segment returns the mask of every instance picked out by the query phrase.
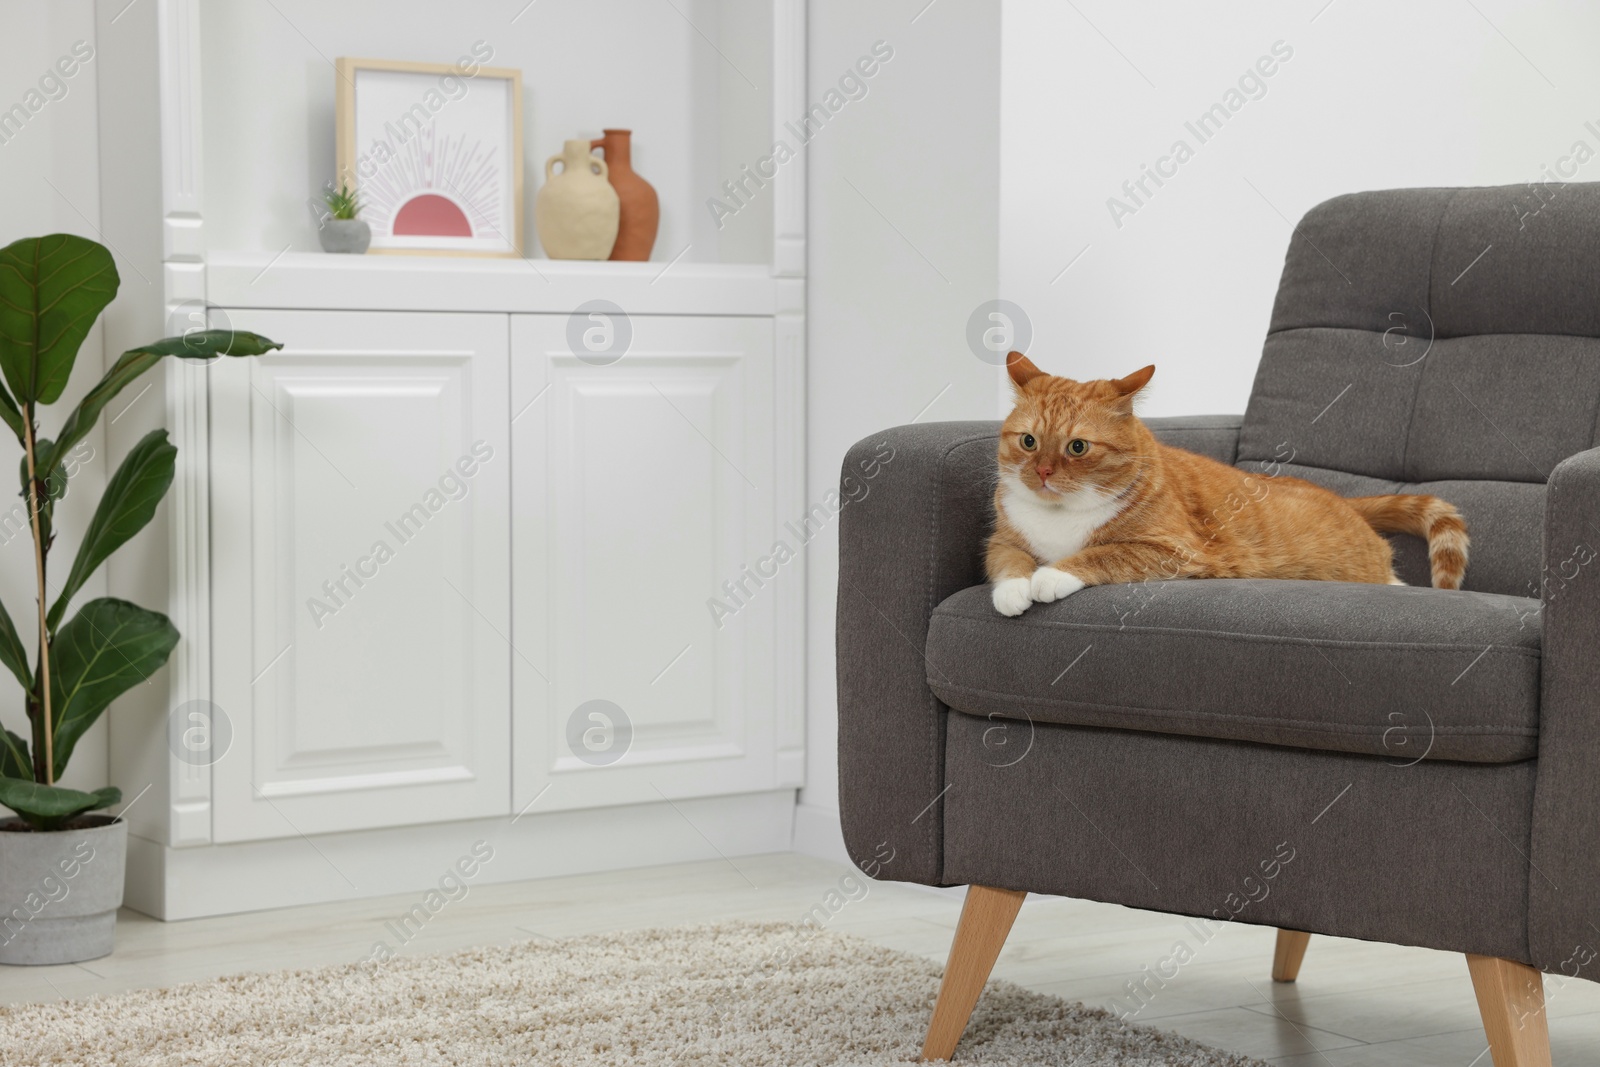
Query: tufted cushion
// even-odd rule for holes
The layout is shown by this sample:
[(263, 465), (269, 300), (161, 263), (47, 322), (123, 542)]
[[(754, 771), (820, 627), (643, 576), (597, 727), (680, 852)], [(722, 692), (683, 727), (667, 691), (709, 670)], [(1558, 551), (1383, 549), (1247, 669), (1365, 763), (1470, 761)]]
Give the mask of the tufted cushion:
[[(1309, 211), (1291, 240), (1268, 337), (1240, 434), (1238, 463), (1250, 469), (1280, 468), (1349, 493), (1434, 492), (1454, 502), (1466, 516), (1474, 545), (1465, 588), (1521, 595), (1537, 590), (1543, 486), (1557, 462), (1595, 445), (1600, 403), (1600, 283), (1589, 264), (1600, 241), (1600, 183), (1559, 186), (1399, 190), (1339, 196)], [(1406, 560), (1419, 559), (1420, 543), (1401, 547)]]

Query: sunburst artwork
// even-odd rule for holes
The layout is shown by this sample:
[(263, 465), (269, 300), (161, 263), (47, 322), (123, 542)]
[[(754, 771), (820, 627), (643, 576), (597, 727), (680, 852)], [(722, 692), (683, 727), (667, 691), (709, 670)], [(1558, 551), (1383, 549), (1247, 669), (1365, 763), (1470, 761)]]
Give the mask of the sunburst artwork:
[(481, 67), (472, 56), (463, 56), (454, 66), (341, 58), (338, 62), (338, 171), (359, 191), (363, 205), (362, 216), (372, 229), (371, 252), (500, 255), (520, 255), (522, 220), (521, 194), (520, 71)]
[(365, 205), (363, 216), (375, 232), (403, 239), (427, 238), (456, 239), (505, 235), (500, 188), (496, 180), (500, 167), (496, 148), (477, 138), (469, 143), (466, 135), (442, 135), (431, 121), (376, 167), (371, 177), (361, 180), (360, 189)]

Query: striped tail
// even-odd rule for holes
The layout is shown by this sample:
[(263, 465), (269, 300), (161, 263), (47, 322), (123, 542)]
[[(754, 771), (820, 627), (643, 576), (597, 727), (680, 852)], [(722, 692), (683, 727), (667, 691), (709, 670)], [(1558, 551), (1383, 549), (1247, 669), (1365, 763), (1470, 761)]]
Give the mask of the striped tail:
[(1454, 506), (1436, 496), (1424, 495), (1391, 494), (1347, 499), (1348, 503), (1379, 533), (1402, 533), (1424, 538), (1428, 545), (1433, 587), (1458, 590), (1463, 582), (1468, 559), (1469, 538), (1464, 520)]

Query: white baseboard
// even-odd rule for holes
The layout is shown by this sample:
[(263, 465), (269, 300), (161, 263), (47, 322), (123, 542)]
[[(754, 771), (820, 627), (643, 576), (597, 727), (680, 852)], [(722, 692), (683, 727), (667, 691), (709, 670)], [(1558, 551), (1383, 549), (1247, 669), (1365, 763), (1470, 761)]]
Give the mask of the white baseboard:
[(432, 888), (481, 840), (493, 849), (493, 858), (480, 866), (475, 882), (502, 882), (789, 851), (795, 828), (795, 790), (772, 792), (528, 815), (516, 820), (505, 817), (210, 846), (173, 848), (129, 834), (125, 905), (162, 920), (175, 920), (420, 891)]
[(854, 866), (845, 845), (838, 810), (813, 804), (798, 803), (794, 812), (793, 851)]

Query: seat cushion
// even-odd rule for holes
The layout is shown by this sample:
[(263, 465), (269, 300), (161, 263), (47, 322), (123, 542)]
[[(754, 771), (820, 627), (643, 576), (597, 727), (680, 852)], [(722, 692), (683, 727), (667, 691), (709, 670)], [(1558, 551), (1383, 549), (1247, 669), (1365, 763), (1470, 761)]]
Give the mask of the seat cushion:
[[(937, 606), (925, 645), (929, 686), (949, 707), (975, 715), (1187, 735), (1371, 755), (1402, 765), (1422, 758), (1490, 763), (1514, 762), (1536, 756), (1541, 632), (1538, 600), (1498, 594), (1350, 583), (1268, 580), (1184, 579), (1087, 588), (1057, 603), (1033, 605), (1024, 615), (1009, 619), (994, 611), (988, 585), (963, 589)], [(997, 743), (1016, 731), (996, 730)]]

